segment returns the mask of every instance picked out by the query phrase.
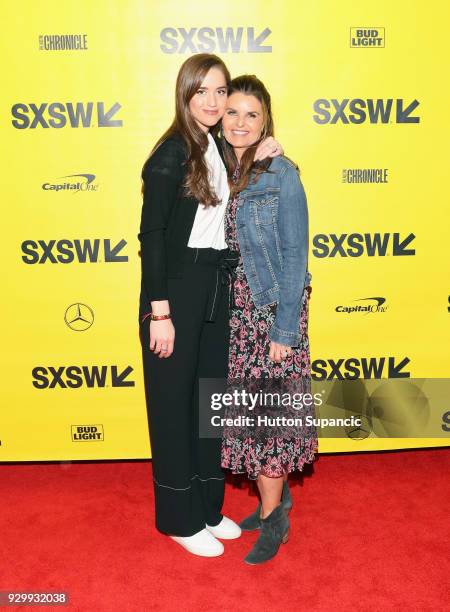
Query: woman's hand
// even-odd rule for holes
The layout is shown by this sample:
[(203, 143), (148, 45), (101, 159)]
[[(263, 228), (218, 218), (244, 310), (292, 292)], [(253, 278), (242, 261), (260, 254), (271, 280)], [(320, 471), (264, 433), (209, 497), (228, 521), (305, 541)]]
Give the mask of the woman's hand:
[(284, 151), (282, 146), (272, 137), (268, 137), (258, 145), (256, 152), (255, 151), (254, 161), (259, 161), (264, 159), (268, 157), (275, 157), (283, 155)]
[(171, 320), (167, 318), (166, 320), (150, 321), (150, 350), (152, 351), (161, 358), (166, 358), (172, 355), (174, 347), (175, 333), (175, 329)]
[(288, 346), (271, 341), (270, 344), (269, 358), (274, 362), (279, 363), (283, 361), (292, 354), (292, 347)]
[[(156, 321), (150, 321), (150, 350), (152, 351), (161, 358), (165, 358), (170, 357), (173, 352), (175, 336), (175, 330), (171, 319), (163, 319)], [(165, 315), (170, 313), (170, 306), (168, 300), (151, 301), (152, 313), (155, 315)]]

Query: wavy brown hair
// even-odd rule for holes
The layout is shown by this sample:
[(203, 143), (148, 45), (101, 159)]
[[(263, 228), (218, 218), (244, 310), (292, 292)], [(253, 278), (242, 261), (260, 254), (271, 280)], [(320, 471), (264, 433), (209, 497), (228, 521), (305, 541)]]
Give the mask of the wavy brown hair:
[[(231, 80), (230, 74), (224, 62), (216, 55), (203, 53), (191, 56), (182, 64), (177, 77), (176, 85), (175, 116), (171, 125), (157, 142), (150, 155), (157, 149), (160, 144), (175, 133), (180, 134), (186, 144), (187, 156), (186, 162), (187, 170), (184, 187), (186, 195), (194, 197), (197, 201), (207, 206), (215, 206), (220, 202), (209, 183), (208, 170), (204, 155), (208, 146), (208, 137), (197, 124), (189, 109), (189, 103), (200, 87), (209, 70), (214, 67), (222, 71), (228, 87)], [(214, 137), (219, 129), (219, 124), (210, 130)]]
[(228, 97), (234, 93), (242, 93), (249, 96), (253, 96), (261, 103), (263, 112), (263, 127), (260, 139), (245, 151), (239, 163), (233, 148), (221, 134), (222, 138), (221, 140), (227, 169), (229, 177), (232, 177), (237, 167), (239, 166), (239, 178), (236, 182), (231, 184), (231, 191), (232, 195), (245, 189), (249, 183), (251, 175), (252, 177), (252, 183), (256, 183), (262, 173), (268, 171), (271, 163), (271, 157), (266, 159), (254, 162), (254, 156), (258, 145), (266, 138), (270, 136), (274, 136), (274, 126), (271, 105), (271, 98), (269, 93), (263, 83), (254, 75), (243, 75), (233, 79), (228, 86)]

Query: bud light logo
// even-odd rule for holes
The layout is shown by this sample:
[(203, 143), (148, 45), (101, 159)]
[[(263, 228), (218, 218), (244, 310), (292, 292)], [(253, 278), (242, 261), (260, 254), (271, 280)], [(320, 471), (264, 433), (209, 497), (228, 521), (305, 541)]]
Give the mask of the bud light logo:
[(72, 425), (71, 428), (72, 437), (72, 441), (76, 442), (85, 441), (104, 441), (104, 434), (103, 425), (98, 424), (96, 425)]
[(350, 30), (350, 47), (355, 48), (385, 48), (385, 27), (371, 28), (356, 28), (352, 27)]

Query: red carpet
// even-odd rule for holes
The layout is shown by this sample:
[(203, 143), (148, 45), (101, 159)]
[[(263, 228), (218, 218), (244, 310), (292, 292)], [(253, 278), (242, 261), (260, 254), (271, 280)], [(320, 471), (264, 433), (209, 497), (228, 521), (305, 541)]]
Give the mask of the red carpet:
[[(450, 449), (320, 456), (313, 470), (292, 485), (294, 504), (290, 539), (275, 559), (263, 566), (249, 567), (241, 561), (257, 535), (245, 533), (240, 540), (227, 542), (224, 556), (212, 560), (193, 557), (153, 529), (151, 462), (126, 462), (1, 465), (1, 488), (2, 562), (0, 566), (0, 590), (67, 591), (71, 599), (68, 608), (33, 607), (28, 610), (77, 610), (89, 612), (202, 610), (280, 612), (295, 610), (320, 611), (438, 611), (449, 609), (449, 549), (448, 526)], [(248, 488), (227, 485), (225, 513), (238, 520), (255, 508), (256, 498), (249, 495)]]

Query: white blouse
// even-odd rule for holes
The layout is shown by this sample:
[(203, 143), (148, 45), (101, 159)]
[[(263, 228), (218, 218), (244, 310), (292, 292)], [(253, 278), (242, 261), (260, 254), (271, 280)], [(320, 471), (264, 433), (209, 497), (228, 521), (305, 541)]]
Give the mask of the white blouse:
[(196, 248), (226, 249), (224, 222), (225, 212), (230, 193), (228, 184), (227, 173), (213, 137), (208, 132), (208, 147), (205, 153), (205, 159), (208, 167), (210, 184), (220, 201), (216, 206), (205, 207), (203, 204), (199, 203), (187, 247)]

